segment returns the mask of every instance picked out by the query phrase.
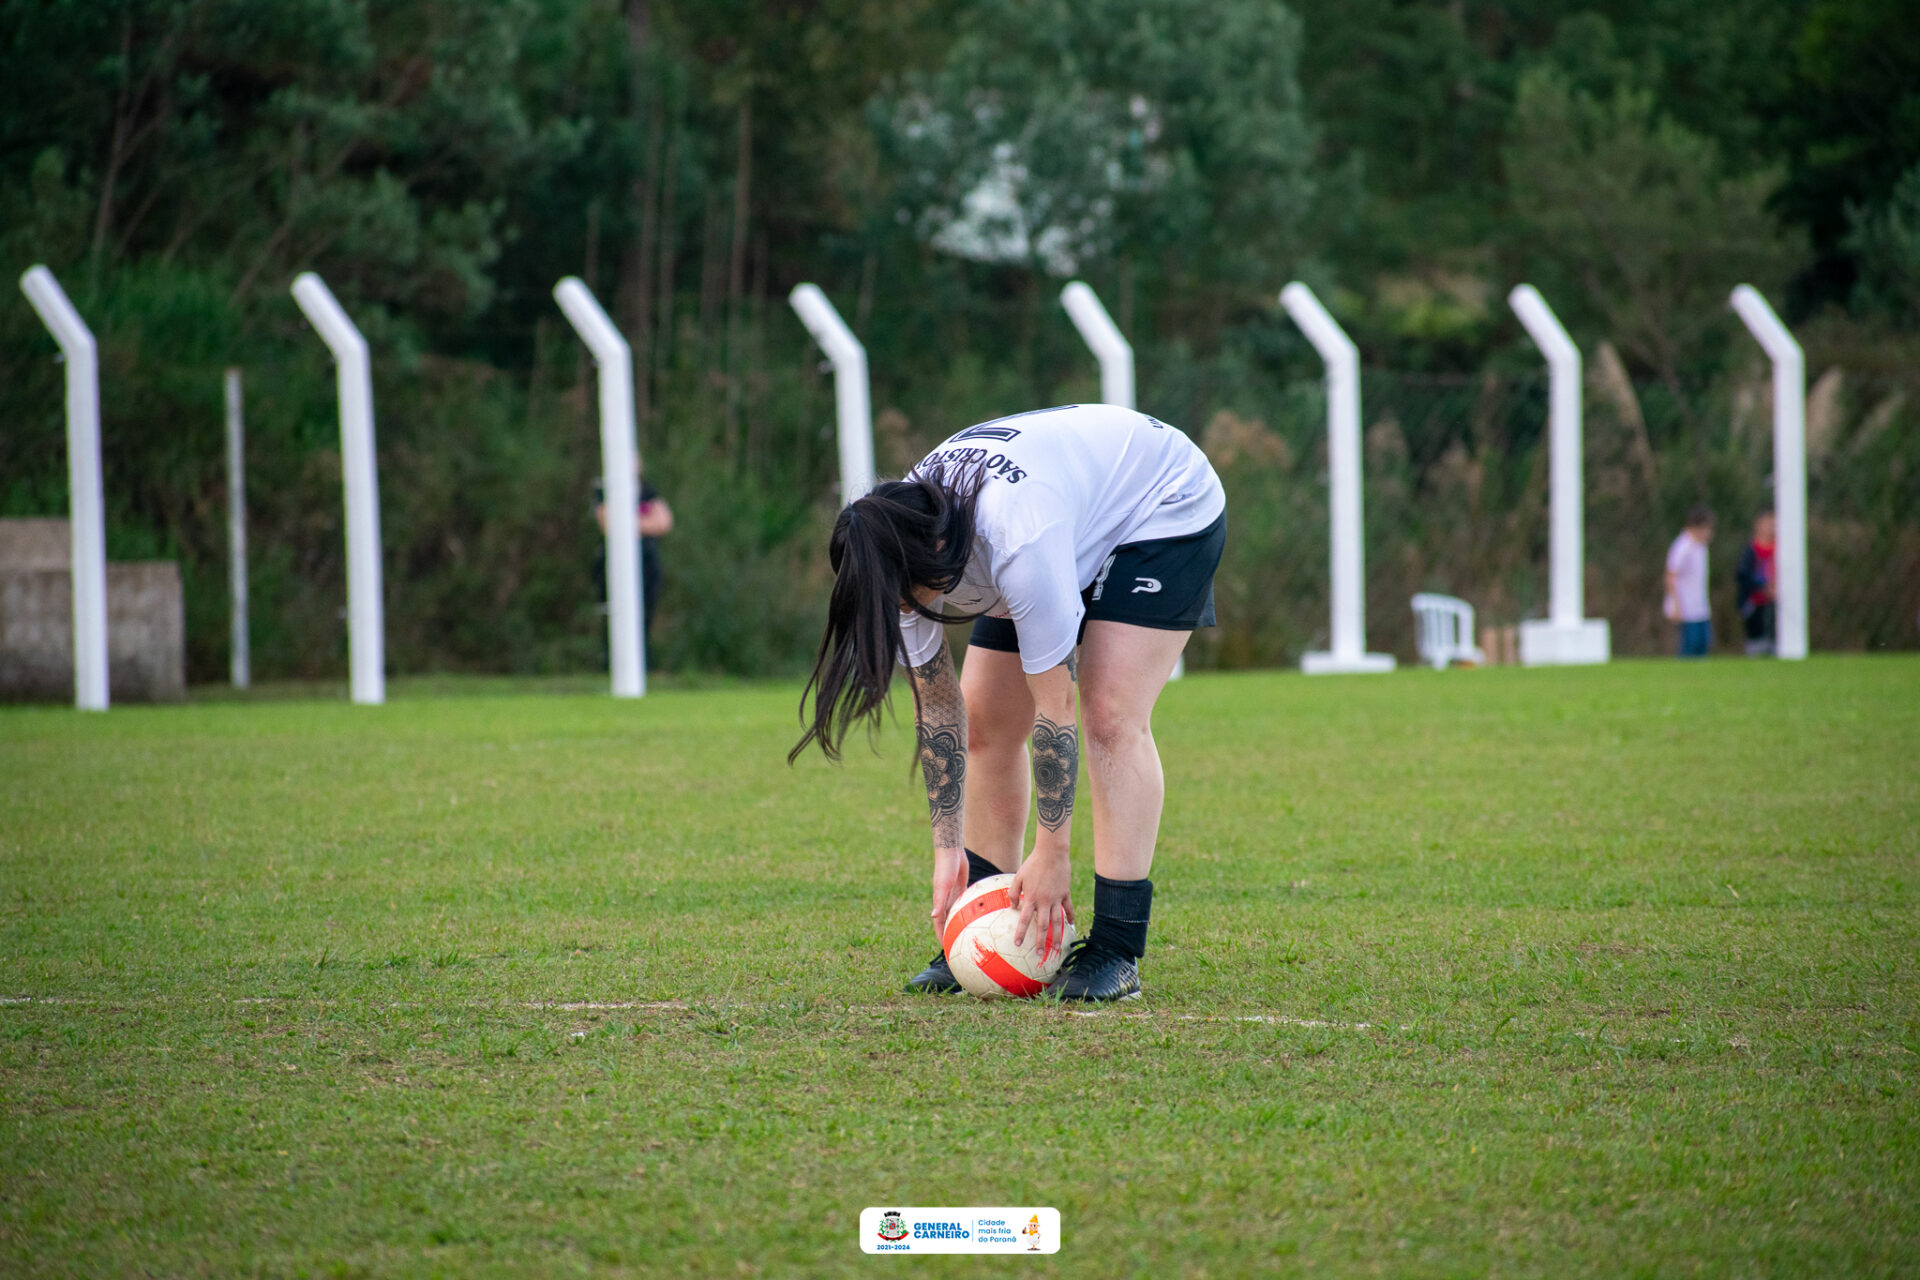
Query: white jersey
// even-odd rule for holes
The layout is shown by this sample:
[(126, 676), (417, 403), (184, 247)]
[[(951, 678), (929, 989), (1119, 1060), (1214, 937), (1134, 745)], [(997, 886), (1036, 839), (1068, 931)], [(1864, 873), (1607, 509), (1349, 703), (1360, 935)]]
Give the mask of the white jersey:
[[(923, 459), (913, 474), (941, 465), (950, 477), (978, 466), (985, 473), (977, 509), (973, 554), (957, 586), (931, 606), (937, 611), (1010, 618), (1018, 631), (1023, 669), (1033, 675), (1060, 665), (1073, 650), (1085, 610), (1081, 597), (1120, 545), (1201, 533), (1224, 512), (1225, 493), (1206, 456), (1183, 432), (1136, 411), (1105, 405), (1070, 405), (977, 424), (955, 434)], [(911, 611), (903, 611), (901, 624), (907, 664), (916, 666), (931, 660), (945, 641), (942, 625)]]

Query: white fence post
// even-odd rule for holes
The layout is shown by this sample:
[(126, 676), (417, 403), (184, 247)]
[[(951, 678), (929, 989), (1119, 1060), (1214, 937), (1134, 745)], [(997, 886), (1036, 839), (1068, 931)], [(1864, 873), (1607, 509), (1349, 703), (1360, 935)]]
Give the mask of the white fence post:
[(1101, 370), (1102, 403), (1132, 409), (1137, 407), (1133, 350), (1092, 289), (1082, 281), (1072, 281), (1061, 291), (1061, 302), (1080, 335), (1097, 359)]
[(1523, 622), (1519, 629), (1520, 657), (1524, 665), (1602, 664), (1610, 659), (1610, 629), (1607, 621), (1584, 618), (1582, 362), (1578, 349), (1539, 292), (1529, 284), (1520, 284), (1509, 293), (1510, 305), (1547, 361), (1550, 372), (1550, 618)]
[(838, 442), (843, 506), (867, 494), (875, 484), (868, 364), (865, 350), (822, 291), (811, 283), (801, 283), (790, 292), (790, 305), (831, 362), (835, 375)]
[[(1095, 356), (1100, 368), (1102, 403), (1129, 409), (1137, 409), (1134, 356), (1133, 349), (1090, 286), (1081, 281), (1072, 281), (1062, 288), (1061, 301), (1077, 331)], [(1184, 660), (1177, 659), (1169, 679), (1178, 680), (1184, 677)]]
[(1302, 669), (1306, 674), (1387, 672), (1397, 665), (1392, 655), (1365, 652), (1360, 433), (1360, 392), (1357, 348), (1306, 285), (1293, 281), (1281, 293), (1280, 302), (1326, 363), (1331, 564), (1331, 652), (1311, 652), (1303, 656)]
[(245, 499), (244, 438), (242, 386), (242, 370), (229, 367), (225, 373), (225, 412), (228, 476), (228, 525), (230, 549), (230, 673), (233, 688), (245, 690), (250, 687), (250, 646)]
[(85, 712), (104, 712), (108, 706), (108, 520), (100, 476), (100, 356), (92, 332), (47, 267), (29, 267), (18, 283), (67, 360), (67, 526), (73, 535), (73, 704)]
[(1776, 655), (1782, 659), (1804, 659), (1809, 654), (1805, 444), (1805, 359), (1800, 345), (1760, 293), (1744, 283), (1733, 290), (1730, 304), (1771, 359), (1773, 367), (1775, 516), (1776, 520)]
[(599, 384), (609, 621), (609, 647), (612, 689), (614, 697), (639, 697), (645, 694), (645, 669), (642, 586), (639, 573), (638, 497), (635, 478), (637, 451), (631, 348), (584, 282), (570, 275), (557, 283), (553, 291), (557, 302), (596, 360)]
[(350, 675), (351, 700), (360, 704), (377, 705), (384, 702), (384, 652), (382, 579), (370, 359), (366, 341), (320, 277), (309, 271), (296, 277), (290, 292), (332, 353), (336, 363), (341, 434), (346, 533)]
[(71, 584), (74, 636), (75, 705), (80, 710), (106, 711), (109, 705), (106, 573), (97, 348), (94, 336), (48, 268), (36, 264), (21, 276), (21, 288), (58, 344), (65, 360), (71, 550)]

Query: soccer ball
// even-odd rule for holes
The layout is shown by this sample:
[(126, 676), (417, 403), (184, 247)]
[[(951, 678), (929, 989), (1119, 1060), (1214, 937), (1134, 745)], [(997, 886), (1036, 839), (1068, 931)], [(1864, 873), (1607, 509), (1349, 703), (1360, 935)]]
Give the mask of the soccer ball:
[(1066, 951), (1075, 938), (1073, 924), (1064, 924), (1064, 936), (1057, 932), (1050, 943), (1039, 920), (1030, 921), (1025, 945), (1015, 945), (1019, 911), (1008, 904), (1014, 875), (1002, 874), (982, 879), (967, 889), (951, 910), (941, 937), (949, 966), (962, 987), (975, 996), (1030, 998), (1038, 994), (1059, 970)]

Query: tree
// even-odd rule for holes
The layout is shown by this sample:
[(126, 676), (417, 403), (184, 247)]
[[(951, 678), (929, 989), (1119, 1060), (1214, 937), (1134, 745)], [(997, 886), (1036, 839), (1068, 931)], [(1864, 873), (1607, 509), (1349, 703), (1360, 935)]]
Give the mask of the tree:
[(1905, 173), (1886, 201), (1879, 208), (1855, 206), (1848, 211), (1852, 229), (1842, 245), (1853, 257), (1858, 267), (1854, 299), (1856, 308), (1865, 313), (1879, 312), (1908, 323), (1920, 319), (1920, 162)]
[(1802, 306), (1847, 299), (1860, 272), (1859, 245), (1849, 236), (1860, 215), (1870, 219), (1893, 198), (1896, 186), (1920, 156), (1920, 24), (1910, 0), (1820, 0), (1811, 10), (1792, 50), (1793, 75), (1768, 112), (1780, 136), (1788, 173), (1775, 202), (1779, 213), (1808, 234), (1816, 257), (1799, 285)]
[(943, 63), (876, 105), (877, 128), (897, 176), (893, 198), (921, 235), (952, 252), (1063, 276), (1096, 259), (1149, 263), (1162, 279), (1216, 298), (1266, 298), (1311, 243), (1313, 137), (1295, 78), (1301, 35), (1298, 21), (1280, 5), (1209, 0), (986, 1), (970, 6)]
[[(49, 149), (61, 155), (94, 204), (86, 252), (91, 272), (144, 257), (217, 266), (243, 303), (263, 290), (276, 299), (296, 269), (319, 266), (343, 290), (431, 317), (465, 318), (485, 309), (491, 299), (489, 268), (499, 249), (501, 200), (512, 183), (528, 180), (569, 146), (565, 133), (532, 128), (510, 83), (534, 11), (527, 5), (465, 0), (377, 9), (336, 0), (110, 0), (86, 5), (17, 5), (19, 21), (0, 53), (0, 81), (11, 86), (0, 120), (0, 173), (18, 175)], [(48, 77), (47, 48), (89, 49), (93, 75)]]
[(1596, 321), (1630, 359), (1659, 376), (1683, 406), (1682, 378), (1711, 367), (1726, 333), (1725, 300), (1731, 286), (1744, 280), (1764, 289), (1777, 284), (1795, 263), (1790, 243), (1778, 233), (1764, 205), (1779, 179), (1775, 173), (1729, 173), (1714, 143), (1659, 112), (1651, 92), (1625, 84), (1606, 97), (1572, 88), (1560, 71), (1541, 66), (1521, 78), (1505, 163), (1513, 209), (1526, 235), (1531, 276), (1544, 282), (1560, 279), (1576, 292), (1585, 315)]

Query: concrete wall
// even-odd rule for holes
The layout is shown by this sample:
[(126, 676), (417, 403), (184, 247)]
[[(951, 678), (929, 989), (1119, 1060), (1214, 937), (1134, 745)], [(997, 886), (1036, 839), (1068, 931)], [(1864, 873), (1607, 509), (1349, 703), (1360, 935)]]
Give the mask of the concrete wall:
[[(0, 700), (71, 701), (74, 691), (72, 599), (68, 521), (0, 519)], [(180, 575), (175, 562), (110, 563), (107, 568), (109, 691), (112, 701), (177, 701), (184, 697), (184, 613)]]
[(70, 522), (63, 518), (0, 518), (0, 570), (27, 571), (49, 570), (70, 571), (72, 560)]

